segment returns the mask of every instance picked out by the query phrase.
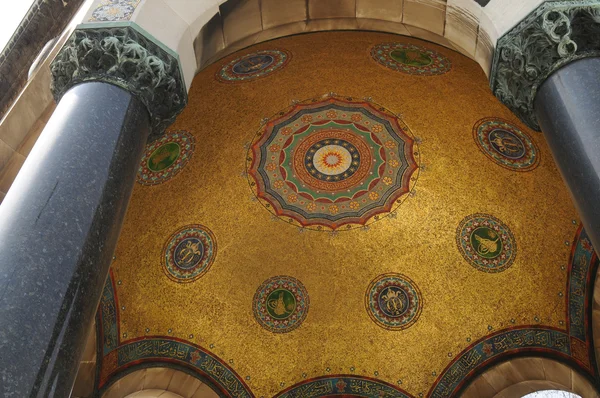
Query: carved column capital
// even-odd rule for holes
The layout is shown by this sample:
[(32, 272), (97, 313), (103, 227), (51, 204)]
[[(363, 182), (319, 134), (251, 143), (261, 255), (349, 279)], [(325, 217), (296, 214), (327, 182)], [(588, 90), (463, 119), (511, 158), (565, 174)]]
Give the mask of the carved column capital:
[(538, 89), (548, 76), (561, 67), (577, 59), (600, 56), (600, 0), (545, 1), (521, 22), (500, 38), (497, 42), (490, 79), (491, 88), (496, 97), (512, 110), (522, 121), (535, 130), (540, 130), (535, 114), (533, 104)]
[(131, 22), (126, 26), (81, 28), (74, 31), (51, 65), (52, 79), (51, 89), (57, 103), (69, 88), (79, 83), (91, 81), (100, 81), (116, 85), (130, 92), (141, 100), (147, 108), (151, 119), (152, 135), (156, 136), (162, 133), (174, 120), (187, 104), (187, 93), (178, 57), (136, 30)]

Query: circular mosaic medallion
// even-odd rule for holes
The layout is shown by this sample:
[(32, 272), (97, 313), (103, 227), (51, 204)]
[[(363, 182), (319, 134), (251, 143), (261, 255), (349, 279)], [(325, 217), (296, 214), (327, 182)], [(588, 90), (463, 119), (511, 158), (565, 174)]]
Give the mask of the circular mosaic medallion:
[(505, 168), (516, 171), (530, 171), (534, 169), (538, 166), (540, 157), (538, 149), (531, 139), (517, 127), (504, 120), (495, 118), (486, 118), (477, 122), (473, 129), (473, 133), (475, 141), (481, 150), (491, 159), (496, 163)]
[(266, 76), (284, 67), (289, 62), (291, 55), (288, 51), (282, 50), (263, 50), (237, 58), (223, 66), (216, 74), (217, 79), (222, 82), (231, 83), (251, 80)]
[(457, 235), (456, 239), (459, 250), (467, 262), (479, 270), (485, 272), (494, 273), (503, 271), (512, 265), (516, 255), (517, 249), (515, 238), (507, 226), (495, 217), (485, 214), (473, 214), (463, 219), (457, 229)]
[(250, 184), (255, 194), (268, 210), (285, 221), (303, 228), (322, 230), (348, 229), (368, 224), (395, 210), (416, 184), (419, 154), (409, 130), (395, 115), (380, 106), (350, 98), (327, 97), (298, 103), (267, 122), (258, 133), (249, 150), (247, 167)]
[(107, 4), (98, 6), (92, 13), (92, 17), (89, 21), (120, 21), (129, 20), (135, 10), (135, 7), (127, 2), (122, 0), (114, 0)]
[(449, 59), (436, 51), (423, 47), (411, 44), (395, 43), (384, 43), (373, 46), (371, 50), (371, 56), (379, 63), (390, 69), (410, 74), (419, 75), (440, 75), (448, 72), (451, 68), (451, 63)]
[(194, 151), (195, 141), (194, 137), (190, 134), (184, 131), (177, 131), (175, 132), (169, 132), (159, 139), (147, 145), (146, 149), (139, 168), (137, 178), (138, 182), (144, 185), (154, 185), (162, 183), (168, 180), (180, 172), (192, 156)]
[(303, 322), (307, 315), (309, 306), (309, 297), (307, 292), (302, 283), (293, 277), (285, 276), (276, 276), (265, 281), (258, 289), (253, 300), (253, 310), (255, 318), (260, 325), (271, 332), (278, 333), (285, 333), (294, 330)]
[(420, 292), (417, 286), (407, 277), (400, 274), (392, 273), (379, 276), (370, 283), (365, 296), (365, 303), (367, 311), (372, 320), (380, 326), (387, 329), (396, 330), (401, 330), (409, 327), (417, 321), (422, 310), (423, 300)]
[(168, 240), (163, 249), (162, 260), (163, 269), (169, 278), (176, 282), (191, 282), (199, 278), (207, 272), (212, 264), (216, 255), (217, 247), (216, 239), (213, 234), (208, 228), (201, 225), (188, 225), (175, 232)]

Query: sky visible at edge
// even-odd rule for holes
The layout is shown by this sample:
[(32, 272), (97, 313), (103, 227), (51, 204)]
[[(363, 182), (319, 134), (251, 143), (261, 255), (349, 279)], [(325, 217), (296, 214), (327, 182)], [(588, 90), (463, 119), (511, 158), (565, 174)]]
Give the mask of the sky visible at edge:
[(31, 6), (34, 0), (0, 0), (0, 8), (3, 12), (0, 12), (0, 51), (3, 50)]

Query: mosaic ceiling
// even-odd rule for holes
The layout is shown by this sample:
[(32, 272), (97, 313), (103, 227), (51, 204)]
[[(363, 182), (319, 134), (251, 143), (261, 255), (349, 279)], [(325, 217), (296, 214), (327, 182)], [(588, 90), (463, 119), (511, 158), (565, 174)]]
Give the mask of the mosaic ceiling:
[(434, 397), (455, 396), (478, 368), (517, 351), (537, 350), (567, 362), (593, 377), (586, 297), (597, 260), (542, 137), (524, 126), (490, 94), (485, 75), (476, 63), (446, 48), (402, 36), (359, 32), (330, 32), (283, 38), (240, 51), (202, 70), (193, 81), (188, 106), (164, 138), (148, 144), (100, 307), (101, 362), (99, 385), (102, 389), (127, 368), (160, 361), (190, 368), (225, 396), (318, 396), (347, 393), (362, 396)]

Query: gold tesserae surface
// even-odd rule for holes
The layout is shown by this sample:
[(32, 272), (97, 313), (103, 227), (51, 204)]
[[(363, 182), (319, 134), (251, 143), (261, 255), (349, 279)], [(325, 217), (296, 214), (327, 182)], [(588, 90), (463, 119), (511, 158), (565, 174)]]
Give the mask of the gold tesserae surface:
[[(112, 265), (119, 305), (122, 341), (156, 335), (176, 337), (203, 346), (225, 361), (246, 381), (256, 396), (270, 396), (306, 378), (338, 373), (372, 376), (393, 384), (402, 379), (402, 388), (414, 395), (425, 393), (454, 356), (473, 341), (502, 328), (521, 325), (547, 325), (564, 330), (566, 271), (560, 268), (568, 262), (577, 215), (542, 135), (527, 128), (491, 94), (485, 74), (475, 62), (445, 47), (407, 37), (367, 32), (329, 32), (294, 36), (262, 43), (231, 55), (200, 71), (193, 81), (187, 107), (169, 131), (183, 130), (195, 137), (195, 152), (179, 173), (166, 182), (154, 185), (136, 184)], [(313, 230), (274, 216), (250, 185), (247, 173), (249, 150), (265, 118), (271, 118), (295, 102), (321, 98), (331, 92), (360, 100), (365, 98), (400, 116), (414, 140), (419, 157), (411, 192), (391, 216), (383, 214), (365, 228), (354, 228), (337, 232)], [(509, 228), (517, 243), (515, 261), (502, 272), (483, 272), (467, 262), (457, 247), (457, 228), (464, 218), (477, 212), (492, 215)], [(275, 276), (290, 276), (301, 283), (310, 299), (305, 318), (297, 328), (286, 333), (274, 333), (257, 322), (253, 313), (253, 298), (263, 282)], [(367, 289), (376, 277), (392, 273), (404, 275), (418, 287), (422, 308), (417, 320), (404, 329), (386, 329), (372, 319), (364, 305)], [(163, 248), (172, 234), (190, 223), (209, 227), (217, 242), (216, 255), (209, 271), (190, 283), (179, 283), (166, 275), (162, 263)], [(473, 127), (483, 118), (500, 118), (518, 127), (537, 147), (540, 165), (523, 173), (500, 166), (480, 150), (473, 137)], [(415, 44), (435, 51), (451, 61), (451, 70), (437, 75), (410, 74), (384, 67), (370, 56), (373, 45), (392, 42)], [(248, 53), (281, 48), (289, 53), (287, 65), (263, 77), (229, 84), (214, 77), (224, 65)]]

